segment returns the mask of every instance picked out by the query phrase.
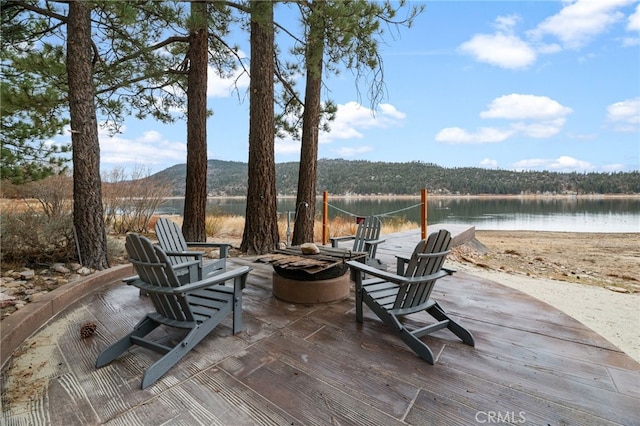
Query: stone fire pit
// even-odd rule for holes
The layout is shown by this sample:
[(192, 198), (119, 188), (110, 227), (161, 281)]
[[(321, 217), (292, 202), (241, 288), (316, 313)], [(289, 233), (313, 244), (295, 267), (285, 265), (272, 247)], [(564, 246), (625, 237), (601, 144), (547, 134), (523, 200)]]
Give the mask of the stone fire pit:
[(271, 263), (273, 267), (273, 295), (279, 299), (294, 303), (308, 304), (325, 303), (341, 300), (349, 296), (350, 280), (349, 268), (345, 261), (355, 259), (362, 259), (366, 258), (366, 253), (356, 252), (338, 248), (320, 247), (320, 254), (303, 254), (300, 247), (294, 247), (275, 251), (259, 260), (266, 263)]

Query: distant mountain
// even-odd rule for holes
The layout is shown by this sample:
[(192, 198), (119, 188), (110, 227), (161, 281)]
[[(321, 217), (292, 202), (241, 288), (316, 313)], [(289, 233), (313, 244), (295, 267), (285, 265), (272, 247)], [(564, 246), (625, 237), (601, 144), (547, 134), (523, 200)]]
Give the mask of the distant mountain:
[[(326, 191), (333, 195), (375, 195), (383, 194), (406, 195), (418, 195), (423, 187), (430, 193), (453, 194), (492, 194), (496, 195), (550, 193), (559, 194), (640, 194), (640, 172), (596, 173), (565, 173), (529, 171), (523, 172), (477, 168), (446, 168), (430, 163), (415, 162), (397, 163), (334, 159), (320, 159), (317, 166), (317, 186), (319, 193)], [(210, 196), (243, 196), (247, 194), (248, 163), (214, 160), (208, 160), (208, 170), (207, 189)], [(276, 184), (278, 195), (296, 195), (297, 189), (299, 162), (276, 163)], [(178, 164), (148, 177), (173, 188), (173, 196), (185, 196), (186, 164)]]

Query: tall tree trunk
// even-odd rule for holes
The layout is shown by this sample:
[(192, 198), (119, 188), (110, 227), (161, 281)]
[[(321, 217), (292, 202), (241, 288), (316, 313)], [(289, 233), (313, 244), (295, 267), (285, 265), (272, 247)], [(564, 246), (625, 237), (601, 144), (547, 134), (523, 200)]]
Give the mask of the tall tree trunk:
[(275, 249), (279, 240), (277, 221), (277, 204), (275, 179), (274, 134), (274, 44), (273, 3), (269, 1), (251, 1), (251, 10), (250, 117), (249, 144), (248, 185), (246, 216), (241, 251), (248, 254), (265, 254)]
[(192, 2), (191, 7), (191, 15), (198, 27), (190, 34), (190, 41), (188, 54), (189, 64), (187, 96), (187, 162), (185, 199), (182, 231), (187, 241), (206, 241), (206, 231), (205, 227), (207, 194), (207, 143), (206, 126), (207, 104), (206, 94), (207, 90), (208, 40), (206, 14), (206, 2)]
[(324, 6), (324, 1), (314, 1), (311, 5), (312, 12), (306, 48), (306, 67), (307, 71), (305, 93), (305, 103), (303, 115), (303, 124), (297, 198), (296, 203), (296, 216), (292, 241), (292, 245), (298, 245), (308, 242), (314, 242), (314, 231), (316, 196), (318, 141), (323, 63), (324, 39), (325, 41)]
[(70, 119), (72, 138), (72, 150), (74, 193), (73, 192), (74, 204), (73, 219), (81, 264), (99, 271), (108, 267), (106, 236), (103, 214), (100, 168), (100, 151), (96, 111), (94, 100), (92, 65), (92, 53), (90, 9), (86, 2), (69, 2), (67, 33), (67, 69), (69, 94)]

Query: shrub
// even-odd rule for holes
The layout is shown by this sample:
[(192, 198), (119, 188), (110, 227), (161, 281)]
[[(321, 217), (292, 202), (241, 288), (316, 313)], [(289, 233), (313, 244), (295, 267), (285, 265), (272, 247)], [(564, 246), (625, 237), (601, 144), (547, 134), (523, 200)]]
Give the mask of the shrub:
[(31, 210), (23, 212), (1, 212), (0, 217), (0, 237), (2, 241), (2, 249), (0, 256), (3, 264), (32, 265), (76, 261), (77, 255), (73, 233), (73, 222), (71, 213), (51, 217), (43, 213)]
[(170, 188), (148, 179), (148, 174), (139, 168), (127, 175), (123, 168), (116, 168), (102, 177), (105, 182), (103, 189), (103, 203), (105, 211), (105, 222), (115, 233), (122, 234), (129, 232), (148, 233), (150, 220), (158, 207), (170, 194)]
[(208, 214), (205, 219), (205, 232), (207, 236), (213, 237), (219, 234), (222, 230), (224, 225), (225, 217), (218, 215), (214, 215)]
[(50, 218), (56, 218), (71, 214), (73, 209), (73, 181), (71, 177), (63, 174), (59, 175), (54, 175), (40, 181), (28, 183), (22, 186), (20, 192), (25, 201), (29, 204), (29, 199), (33, 199), (37, 201), (41, 210)]

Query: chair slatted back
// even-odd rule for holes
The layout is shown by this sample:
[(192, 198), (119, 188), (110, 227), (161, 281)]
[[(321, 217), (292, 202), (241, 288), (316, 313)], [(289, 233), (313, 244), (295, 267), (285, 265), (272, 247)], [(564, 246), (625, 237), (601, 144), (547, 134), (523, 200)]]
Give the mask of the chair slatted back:
[[(184, 252), (188, 250), (187, 243), (179, 226), (168, 218), (160, 217), (156, 223), (155, 227), (156, 237), (157, 237), (161, 247), (167, 252)], [(194, 257), (182, 256), (168, 256), (171, 264), (175, 265), (191, 261)]]
[[(148, 239), (135, 233), (129, 233), (126, 238), (125, 247), (129, 257), (139, 278), (147, 284), (160, 288), (179, 287), (181, 284), (167, 256), (162, 248), (156, 246)], [(148, 293), (157, 312), (166, 318), (181, 321), (194, 321), (194, 317), (185, 295), (163, 294), (148, 288)]]
[[(416, 247), (407, 266), (405, 273), (405, 277), (424, 277), (441, 271), (445, 260), (450, 251), (449, 250), (451, 243), (451, 236), (448, 230), (440, 230), (439, 232), (430, 234), (426, 240), (421, 240)], [(406, 314), (419, 311), (424, 309), (424, 305), (428, 303), (429, 299), (437, 278), (431, 280), (405, 285), (400, 288), (396, 297), (392, 310), (399, 314)]]
[[(353, 251), (358, 252), (362, 252), (367, 251), (366, 242), (371, 240), (375, 240), (379, 239), (381, 230), (381, 221), (376, 216), (368, 216), (361, 222), (359, 224), (356, 231), (354, 242)], [(375, 244), (370, 247), (370, 251), (367, 256), (371, 259), (375, 258), (377, 247)]]

